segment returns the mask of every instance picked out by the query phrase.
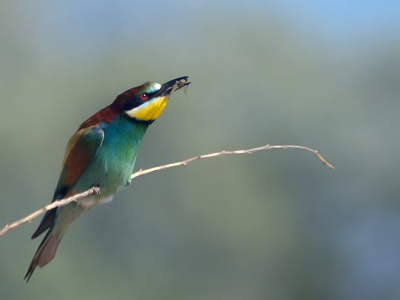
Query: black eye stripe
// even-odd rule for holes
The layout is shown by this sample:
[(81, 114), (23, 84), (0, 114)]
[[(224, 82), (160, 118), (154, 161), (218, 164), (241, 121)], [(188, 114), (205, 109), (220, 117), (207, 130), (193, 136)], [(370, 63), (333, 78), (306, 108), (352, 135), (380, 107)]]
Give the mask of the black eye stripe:
[[(123, 107), (125, 111), (128, 111), (133, 109), (151, 100), (156, 93), (157, 92), (152, 92), (154, 93), (141, 93), (137, 95), (136, 94), (133, 98), (126, 100)], [(148, 97), (145, 97), (145, 99), (142, 99), (141, 95), (144, 94)]]

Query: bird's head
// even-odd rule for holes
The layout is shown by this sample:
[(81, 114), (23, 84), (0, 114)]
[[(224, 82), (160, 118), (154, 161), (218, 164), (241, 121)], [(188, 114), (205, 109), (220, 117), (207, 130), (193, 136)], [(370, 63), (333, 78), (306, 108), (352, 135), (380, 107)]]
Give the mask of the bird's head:
[(118, 96), (111, 105), (108, 106), (98, 112), (81, 124), (78, 130), (92, 126), (97, 126), (99, 123), (104, 122), (109, 124), (118, 116), (124, 115), (134, 121), (140, 122), (151, 123), (156, 120), (166, 105), (172, 93), (181, 88), (190, 84), (190, 82), (187, 82), (188, 76), (184, 76), (167, 82), (161, 85), (157, 83), (147, 82), (137, 87), (128, 90)]
[(190, 84), (190, 82), (187, 82), (188, 77), (184, 76), (167, 82), (161, 85), (160, 83), (147, 82), (137, 87), (130, 89), (117, 97), (116, 102), (123, 98), (122, 104), (123, 112), (130, 118), (140, 122), (152, 122), (157, 119), (165, 107), (171, 95), (174, 91)]

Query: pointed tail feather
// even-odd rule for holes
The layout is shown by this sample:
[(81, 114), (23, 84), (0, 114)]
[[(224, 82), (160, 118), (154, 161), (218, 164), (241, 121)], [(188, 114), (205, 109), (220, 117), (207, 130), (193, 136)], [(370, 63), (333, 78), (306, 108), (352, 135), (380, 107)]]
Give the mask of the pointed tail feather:
[(41, 268), (50, 262), (55, 256), (59, 244), (63, 236), (74, 220), (95, 205), (97, 203), (92, 199), (88, 202), (87, 207), (73, 203), (68, 204), (68, 206), (59, 208), (57, 209), (57, 213), (50, 211), (46, 214), (37, 231), (33, 234), (32, 238), (36, 237), (48, 228), (48, 232), (39, 246), (32, 260), (24, 279), (27, 283), (38, 265)]
[(27, 283), (38, 265), (41, 268), (50, 262), (55, 256), (57, 249), (62, 237), (55, 237), (52, 233), (53, 228), (50, 228), (44, 239), (38, 248), (33, 258), (24, 279)]

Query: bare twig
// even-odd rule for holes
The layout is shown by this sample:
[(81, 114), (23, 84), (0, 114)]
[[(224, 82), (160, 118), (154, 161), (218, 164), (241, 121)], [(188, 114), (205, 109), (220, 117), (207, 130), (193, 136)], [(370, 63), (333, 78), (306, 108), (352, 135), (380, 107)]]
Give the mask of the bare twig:
[(147, 174), (153, 172), (165, 169), (179, 166), (183, 166), (193, 161), (198, 160), (202, 158), (208, 158), (215, 157), (232, 154), (250, 154), (254, 152), (262, 150), (275, 149), (288, 149), (292, 148), (305, 150), (313, 153), (320, 159), (322, 163), (328, 166), (329, 168), (334, 169), (334, 167), (326, 161), (318, 154), (317, 150), (309, 149), (311, 148), (301, 146), (293, 145), (271, 145), (267, 145), (250, 149), (245, 150), (225, 151), (218, 152), (204, 155), (200, 155), (183, 161), (173, 163), (151, 168), (144, 170), (140, 170), (136, 172), (131, 175), (131, 180), (139, 176)]
[[(164, 165), (144, 170), (140, 170), (136, 172), (131, 175), (131, 179), (153, 172), (165, 169), (174, 167), (187, 165), (189, 163), (202, 158), (208, 158), (221, 156), (225, 155), (236, 154), (250, 154), (257, 151), (273, 149), (299, 149), (308, 151), (316, 155), (320, 160), (324, 164), (333, 170), (335, 168), (320, 156), (317, 151), (310, 148), (301, 146), (293, 145), (267, 145), (250, 149), (244, 150), (224, 151), (201, 155), (182, 161)], [(7, 224), (4, 228), (0, 230), (0, 237), (6, 232), (22, 224), (29, 222), (33, 219), (46, 212), (57, 207), (64, 206), (70, 203), (79, 199), (87, 196), (91, 194), (99, 194), (101, 190), (97, 187), (93, 187), (88, 190), (84, 192), (65, 199), (60, 200), (53, 202), (46, 206), (32, 213), (24, 218), (10, 224)], [(182, 86), (178, 87), (181, 88)]]
[(29, 222), (33, 219), (46, 212), (57, 207), (65, 206), (66, 205), (81, 198), (85, 197), (92, 194), (99, 194), (101, 190), (97, 187), (92, 187), (86, 191), (75, 195), (71, 197), (50, 203), (50, 204), (36, 211), (21, 219), (10, 224), (8, 224), (3, 228), (0, 231), (0, 236), (1, 236), (6, 232), (25, 223)]

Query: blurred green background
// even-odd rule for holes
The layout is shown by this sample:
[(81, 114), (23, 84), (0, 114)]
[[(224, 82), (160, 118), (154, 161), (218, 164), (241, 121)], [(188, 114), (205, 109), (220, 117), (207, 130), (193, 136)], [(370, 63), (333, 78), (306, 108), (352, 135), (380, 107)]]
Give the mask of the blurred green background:
[(400, 2), (396, 1), (202, 1), (0, 1), (0, 84), (1, 98), (0, 121), (0, 226), (20, 218), (50, 202), (57, 181), (66, 143), (82, 121), (114, 100), (119, 93), (149, 80), (161, 83), (188, 74), (193, 83), (187, 90), (187, 98), (181, 90), (175, 94), (161, 117), (150, 127), (139, 152), (136, 169), (151, 167), (221, 150), (244, 149), (268, 144), (298, 144), (316, 149), (337, 168), (332, 172), (308, 152), (293, 150), (276, 150), (197, 161), (186, 166), (138, 177), (109, 204), (100, 205), (74, 223), (64, 238), (55, 260), (43, 269), (37, 269), (28, 285), (22, 280), (40, 240), (29, 240), (39, 222), (39, 218), (0, 237), (0, 299), (303, 299), (400, 299), (400, 170), (399, 166), (400, 62)]

